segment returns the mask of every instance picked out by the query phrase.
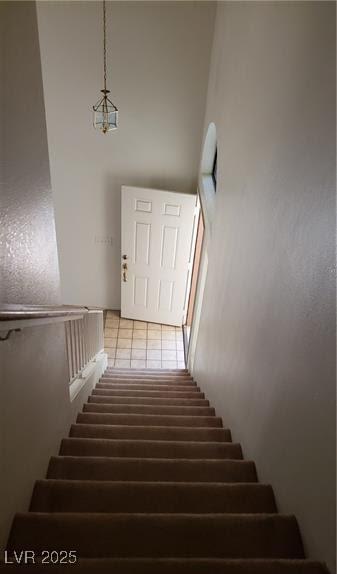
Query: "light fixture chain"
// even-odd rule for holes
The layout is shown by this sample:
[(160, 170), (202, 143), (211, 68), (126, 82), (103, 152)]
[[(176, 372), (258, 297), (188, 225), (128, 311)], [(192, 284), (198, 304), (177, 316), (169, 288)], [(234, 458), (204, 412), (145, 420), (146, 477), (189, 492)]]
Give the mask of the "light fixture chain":
[(105, 0), (103, 0), (103, 41), (104, 61), (104, 90), (106, 90), (107, 76), (107, 67), (106, 62), (107, 58), (106, 41), (106, 4)]
[(102, 1), (103, 16), (102, 20), (103, 28), (103, 63), (104, 83), (103, 93), (103, 97), (101, 96), (99, 101), (93, 106), (94, 118), (94, 127), (101, 130), (102, 133), (105, 134), (110, 131), (117, 129), (118, 125), (118, 109), (107, 96), (111, 92), (107, 88), (107, 55), (106, 16), (106, 0)]

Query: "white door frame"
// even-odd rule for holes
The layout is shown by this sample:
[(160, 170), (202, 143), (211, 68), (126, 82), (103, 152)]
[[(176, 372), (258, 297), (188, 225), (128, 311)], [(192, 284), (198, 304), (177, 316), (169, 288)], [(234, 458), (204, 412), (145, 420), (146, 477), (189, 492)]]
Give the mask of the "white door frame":
[(193, 373), (193, 369), (197, 344), (200, 323), (202, 308), (204, 294), (207, 276), (208, 266), (208, 255), (207, 246), (209, 234), (207, 235), (203, 207), (200, 201), (201, 217), (204, 217), (204, 236), (201, 251), (201, 255), (197, 282), (197, 286), (194, 307), (193, 315), (189, 339), (187, 354), (186, 365), (192, 375)]

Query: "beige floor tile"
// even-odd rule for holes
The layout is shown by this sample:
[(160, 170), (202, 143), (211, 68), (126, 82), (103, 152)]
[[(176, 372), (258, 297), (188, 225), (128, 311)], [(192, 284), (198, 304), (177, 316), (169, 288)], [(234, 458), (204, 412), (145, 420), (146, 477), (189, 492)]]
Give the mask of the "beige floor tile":
[(114, 359), (116, 354), (116, 349), (106, 348), (105, 351), (110, 359)]
[(133, 320), (127, 319), (120, 319), (119, 327), (122, 328), (133, 328)]
[(118, 329), (114, 328), (105, 328), (104, 333), (105, 337), (114, 338), (116, 338), (117, 337)]
[(162, 331), (162, 340), (175, 341), (176, 341), (176, 335), (175, 331)]
[(148, 337), (147, 335), (148, 340), (161, 340), (161, 331), (157, 330), (148, 330)]
[(107, 347), (112, 348), (116, 348), (117, 343), (117, 339), (116, 338), (112, 338), (106, 337), (104, 339), (104, 344), (107, 349)]
[(135, 319), (134, 324), (134, 330), (139, 330), (139, 329), (143, 330), (147, 330), (147, 323), (142, 321), (136, 321)]
[(182, 329), (177, 327), (127, 319), (120, 319), (120, 311), (108, 310), (105, 328), (105, 350), (108, 355), (108, 362), (109, 366), (125, 368), (151, 368), (155, 369), (166, 368), (185, 368)]
[(162, 368), (171, 369), (176, 369), (177, 367), (177, 361), (162, 361)]
[(134, 338), (147, 340), (147, 330), (137, 330), (135, 334), (134, 333)]
[(131, 360), (131, 368), (145, 368), (146, 366), (146, 361), (144, 360)]
[(161, 360), (161, 350), (149, 350), (148, 348), (147, 353), (147, 359), (150, 360)]
[(146, 368), (153, 369), (160, 369), (161, 367), (161, 361), (155, 360), (147, 360), (146, 364)]
[(106, 319), (105, 324), (105, 328), (118, 328), (119, 326), (119, 319)]
[(130, 359), (131, 357), (131, 349), (117, 349), (116, 354), (116, 359)]
[(124, 359), (116, 359), (115, 362), (115, 367), (128, 368), (130, 368), (130, 360)]
[(132, 341), (131, 339), (118, 339), (117, 344), (117, 348), (120, 349), (131, 349)]
[(132, 329), (128, 329), (120, 328), (118, 332), (118, 339), (132, 339), (133, 337), (133, 331)]
[[(142, 339), (134, 338), (132, 341), (132, 349), (146, 349), (147, 347), (147, 343), (146, 339)], [(134, 336), (135, 338), (137, 335), (137, 333), (135, 333)]]
[(148, 350), (157, 349), (161, 349), (162, 342), (160, 341), (162, 340), (148, 340), (147, 343), (147, 348)]
[(177, 360), (177, 356), (176, 351), (168, 350), (162, 350), (162, 361), (175, 361)]
[(175, 331), (175, 327), (174, 326), (166, 325), (162, 325), (162, 331)]
[(163, 340), (162, 343), (162, 349), (167, 350), (176, 350), (176, 342), (174, 341), (169, 341)]
[(110, 319), (118, 318), (119, 320), (120, 315), (120, 311), (118, 310), (108, 310), (107, 313), (107, 318), (112, 318)]
[(149, 331), (150, 330), (161, 330), (161, 324), (155, 323), (148, 323), (147, 327)]
[(134, 360), (145, 360), (146, 358), (146, 350), (144, 349), (132, 349), (132, 351), (131, 358)]

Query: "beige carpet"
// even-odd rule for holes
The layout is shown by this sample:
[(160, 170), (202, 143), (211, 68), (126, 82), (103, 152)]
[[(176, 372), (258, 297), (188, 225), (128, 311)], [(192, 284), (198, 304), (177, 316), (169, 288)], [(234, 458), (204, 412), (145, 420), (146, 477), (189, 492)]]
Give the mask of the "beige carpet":
[(51, 458), (47, 478), (36, 483), (29, 512), (17, 515), (14, 520), (8, 543), (10, 555), (27, 549), (35, 551), (37, 557), (45, 550), (64, 551), (75, 550), (78, 558), (77, 564), (32, 565), (23, 569), (12, 565), (3, 568), (9, 571), (69, 573), (111, 574), (322, 574), (327, 572), (324, 565), (304, 559), (301, 537), (295, 517), (278, 514), (271, 486), (258, 483), (254, 462), (243, 460), (241, 446), (232, 442), (230, 433), (186, 370), (126, 370), (108, 369), (71, 428), (69, 437), (62, 441), (59, 456)]

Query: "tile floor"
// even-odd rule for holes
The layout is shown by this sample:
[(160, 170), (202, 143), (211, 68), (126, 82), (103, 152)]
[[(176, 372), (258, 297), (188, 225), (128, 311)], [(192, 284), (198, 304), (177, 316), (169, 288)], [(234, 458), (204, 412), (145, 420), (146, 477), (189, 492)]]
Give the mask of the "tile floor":
[(108, 355), (108, 365), (113, 367), (132, 368), (185, 368), (183, 337), (182, 328), (158, 324), (120, 318), (120, 311), (107, 311), (104, 333), (105, 345), (105, 350)]

